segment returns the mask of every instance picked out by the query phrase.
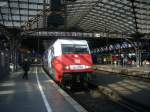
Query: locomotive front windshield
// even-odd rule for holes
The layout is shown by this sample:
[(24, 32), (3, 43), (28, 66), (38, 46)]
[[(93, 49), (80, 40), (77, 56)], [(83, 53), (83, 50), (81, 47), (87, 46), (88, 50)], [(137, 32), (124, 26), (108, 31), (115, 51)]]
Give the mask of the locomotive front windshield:
[(82, 45), (68, 44), (62, 44), (62, 54), (89, 54), (88, 46), (86, 45)]

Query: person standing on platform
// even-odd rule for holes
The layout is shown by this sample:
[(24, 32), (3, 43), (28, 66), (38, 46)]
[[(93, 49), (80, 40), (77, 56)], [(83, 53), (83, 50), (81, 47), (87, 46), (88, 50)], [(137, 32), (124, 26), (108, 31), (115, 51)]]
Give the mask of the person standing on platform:
[(23, 79), (28, 79), (28, 73), (30, 66), (28, 59), (25, 59), (23, 63), (23, 68), (24, 72)]

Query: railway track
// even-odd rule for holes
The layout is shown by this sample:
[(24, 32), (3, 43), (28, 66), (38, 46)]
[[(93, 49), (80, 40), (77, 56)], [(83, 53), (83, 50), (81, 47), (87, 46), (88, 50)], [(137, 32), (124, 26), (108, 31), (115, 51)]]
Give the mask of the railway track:
[(89, 88), (82, 88), (78, 86), (75, 86), (77, 87), (72, 89), (70, 88), (62, 88), (72, 97), (80, 104), (86, 109), (90, 112), (123, 112), (149, 112), (145, 108), (134, 102), (128, 100), (120, 96), (116, 93), (111, 90), (110, 90), (107, 88), (102, 87), (98, 86), (98, 87), (94, 85), (90, 84)]
[(147, 112), (149, 111), (140, 106), (136, 106), (139, 105), (139, 104), (134, 103), (134, 104), (126, 100), (123, 100), (118, 102), (117, 103), (124, 107), (128, 109), (132, 112)]
[(106, 96), (108, 97), (106, 98), (108, 98), (117, 104), (125, 108), (126, 108), (132, 112), (149, 112), (149, 109), (146, 107), (138, 103), (131, 100), (124, 98), (126, 97), (121, 96), (115, 91), (112, 90), (107, 87), (105, 87), (99, 86), (98, 88), (99, 92), (100, 92)]
[(92, 84), (90, 83), (88, 88), (84, 88), (80, 87), (80, 84), (78, 84), (74, 85), (74, 88), (72, 88), (68, 86), (61, 88), (64, 90), (73, 98), (87, 110), (90, 112), (149, 112), (150, 109), (130, 100), (125, 98), (121, 96), (115, 91), (114, 91), (108, 87), (101, 86), (97, 86), (94, 84)]

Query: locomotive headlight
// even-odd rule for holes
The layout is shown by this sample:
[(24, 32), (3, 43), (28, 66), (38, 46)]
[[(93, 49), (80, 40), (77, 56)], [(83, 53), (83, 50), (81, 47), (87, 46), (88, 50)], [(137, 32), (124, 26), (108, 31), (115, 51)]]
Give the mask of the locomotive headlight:
[(69, 66), (65, 66), (65, 69), (68, 70), (69, 70)]
[(90, 66), (85, 66), (86, 69), (93, 68)]

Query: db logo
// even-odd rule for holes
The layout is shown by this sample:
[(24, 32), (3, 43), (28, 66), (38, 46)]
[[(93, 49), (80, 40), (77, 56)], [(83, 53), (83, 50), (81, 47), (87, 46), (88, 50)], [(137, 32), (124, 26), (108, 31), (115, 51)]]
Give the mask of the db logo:
[(75, 63), (80, 63), (80, 60), (75, 60)]

